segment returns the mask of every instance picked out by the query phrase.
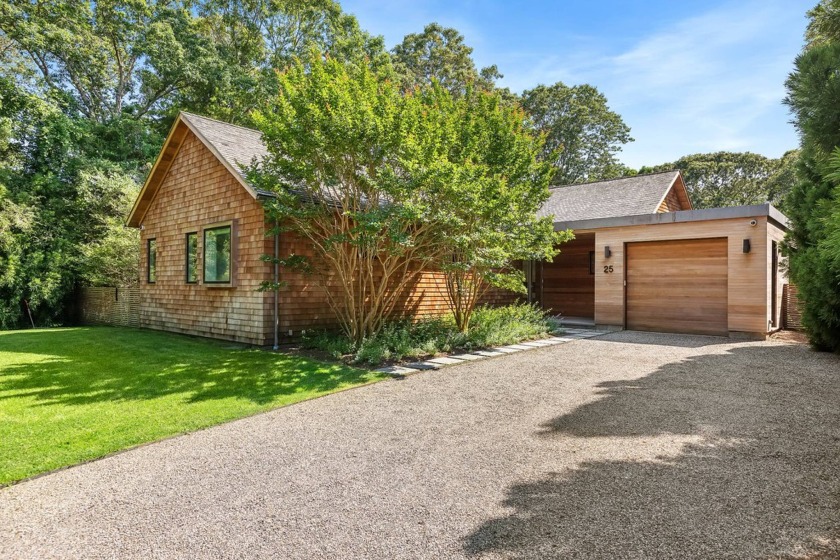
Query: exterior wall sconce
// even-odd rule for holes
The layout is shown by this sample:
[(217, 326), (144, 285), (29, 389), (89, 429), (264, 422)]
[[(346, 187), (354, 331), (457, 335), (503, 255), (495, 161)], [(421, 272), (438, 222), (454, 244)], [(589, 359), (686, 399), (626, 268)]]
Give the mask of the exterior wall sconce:
[(605, 258), (610, 258), (611, 256), (611, 251), (609, 246), (605, 246), (604, 253)]
[(743, 253), (748, 254), (746, 253), (750, 253), (751, 249), (751, 246), (750, 239), (744, 239), (743, 242)]

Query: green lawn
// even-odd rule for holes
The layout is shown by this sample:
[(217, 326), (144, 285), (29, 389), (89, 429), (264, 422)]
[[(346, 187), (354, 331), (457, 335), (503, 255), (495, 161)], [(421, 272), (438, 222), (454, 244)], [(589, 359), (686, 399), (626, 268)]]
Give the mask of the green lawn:
[(104, 327), (87, 327), (0, 332), (0, 485), (54, 469), (99, 457), (111, 452), (381, 379), (380, 375), (358, 369), (217, 342), (146, 330)]

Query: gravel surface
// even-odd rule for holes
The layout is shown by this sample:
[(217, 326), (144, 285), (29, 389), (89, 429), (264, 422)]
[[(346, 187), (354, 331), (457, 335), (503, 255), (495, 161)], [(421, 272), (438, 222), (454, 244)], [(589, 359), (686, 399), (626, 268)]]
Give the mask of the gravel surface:
[(0, 557), (11, 558), (465, 558), (840, 558), (840, 357), (812, 352), (805, 345), (780, 342), (731, 343), (724, 339), (624, 332), (421, 373), (344, 392), (144, 447), (0, 490)]

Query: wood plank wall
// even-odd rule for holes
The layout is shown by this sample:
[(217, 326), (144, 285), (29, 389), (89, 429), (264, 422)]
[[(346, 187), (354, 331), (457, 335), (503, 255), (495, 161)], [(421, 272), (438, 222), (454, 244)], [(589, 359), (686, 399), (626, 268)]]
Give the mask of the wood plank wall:
[(573, 240), (559, 246), (560, 254), (554, 257), (553, 262), (545, 262), (540, 266), (541, 286), (538, 290), (539, 299), (543, 308), (566, 317), (574, 317), (593, 318), (595, 307), (595, 275), (590, 273), (590, 253), (595, 251), (595, 234), (580, 234)]
[(788, 279), (786, 271), (786, 259), (779, 253), (778, 260), (779, 267), (777, 271), (776, 302), (776, 313), (775, 322), (772, 313), (773, 309), (772, 300), (773, 293), (772, 286), (773, 277), (772, 272), (773, 257), (772, 259), (773, 241), (777, 243), (777, 248), (780, 248), (786, 234), (785, 231), (780, 228), (773, 223), (768, 222), (767, 226), (768, 236), (768, 241), (766, 245), (767, 263), (767, 317), (768, 325), (775, 325), (774, 329), (782, 328), (783, 318), (782, 314), (783, 306), (783, 298), (784, 286), (788, 283)]
[(661, 213), (664, 212), (673, 212), (687, 209), (681, 201), (678, 193), (676, 189), (672, 187), (660, 205), (657, 211)]
[[(625, 320), (625, 297), (624, 244), (628, 242), (727, 237), (728, 257), (728, 331), (762, 334), (767, 332), (768, 306), (768, 246), (769, 241), (767, 217), (751, 218), (629, 226), (596, 230), (595, 255), (596, 259), (595, 280), (595, 320), (598, 325), (623, 327)], [(751, 239), (751, 252), (747, 254), (742, 253), (742, 239)], [(604, 265), (612, 265), (613, 273), (603, 273)], [(610, 246), (611, 258), (605, 258), (603, 249)], [(751, 219), (756, 219), (756, 226), (750, 226)]]
[(728, 281), (728, 250), (726, 238), (634, 242), (626, 244), (626, 325), (627, 329), (717, 335), (728, 335)]
[(83, 287), (79, 289), (78, 299), (80, 319), (82, 324), (91, 325), (110, 325), (132, 327), (140, 327), (140, 290), (136, 287)]

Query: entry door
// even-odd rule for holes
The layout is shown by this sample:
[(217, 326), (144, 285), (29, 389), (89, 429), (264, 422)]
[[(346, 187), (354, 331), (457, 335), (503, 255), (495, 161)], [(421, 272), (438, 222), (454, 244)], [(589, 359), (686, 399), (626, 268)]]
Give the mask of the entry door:
[(681, 240), (628, 243), (626, 247), (626, 328), (633, 330), (718, 335), (728, 335), (728, 263), (726, 238)]

